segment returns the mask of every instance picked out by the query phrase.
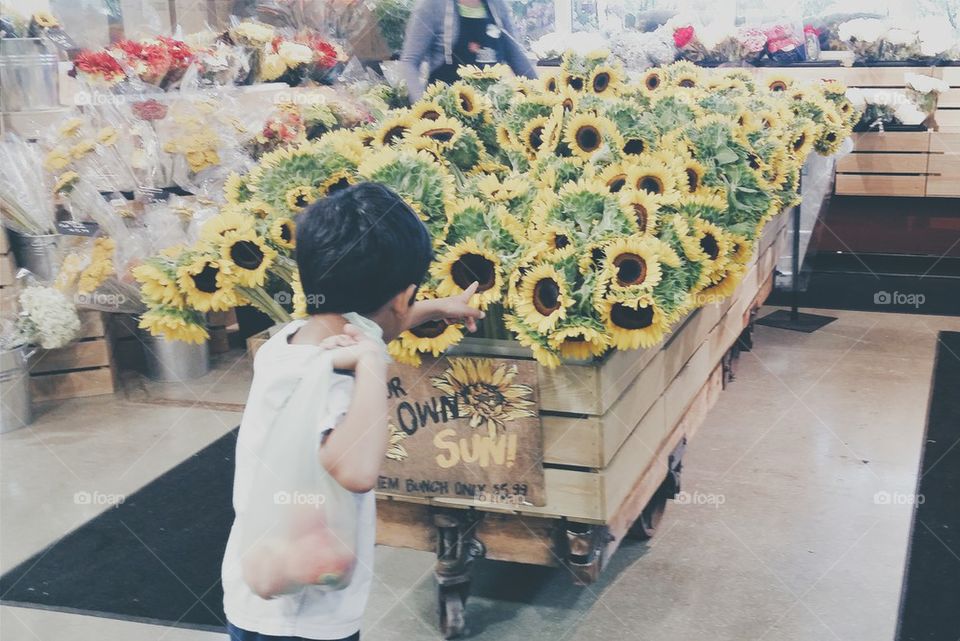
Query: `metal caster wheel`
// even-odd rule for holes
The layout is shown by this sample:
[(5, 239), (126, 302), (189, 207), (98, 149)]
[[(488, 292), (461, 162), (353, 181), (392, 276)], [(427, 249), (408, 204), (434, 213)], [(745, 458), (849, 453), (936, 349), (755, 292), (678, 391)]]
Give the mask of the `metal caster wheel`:
[(638, 540), (648, 540), (653, 537), (666, 509), (667, 501), (676, 497), (679, 491), (682, 471), (682, 458), (685, 450), (686, 442), (685, 437), (669, 456), (668, 462), (669, 470), (665, 478), (639, 516), (628, 531), (627, 535)]
[(446, 586), (442, 585), (438, 586), (438, 602), (439, 628), (444, 639), (453, 639), (462, 637), (466, 631), (465, 607), (469, 589), (469, 584), (459, 584), (461, 585)]

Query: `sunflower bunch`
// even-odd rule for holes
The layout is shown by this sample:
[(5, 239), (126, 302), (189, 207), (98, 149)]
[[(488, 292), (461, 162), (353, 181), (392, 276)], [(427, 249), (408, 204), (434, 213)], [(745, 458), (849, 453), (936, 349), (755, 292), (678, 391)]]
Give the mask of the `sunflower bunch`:
[[(306, 312), (294, 261), (294, 218), (309, 202), (360, 181), (380, 182), (397, 192), (422, 219), (434, 241), (435, 259), (417, 295), (419, 300), (455, 295), (478, 283), (473, 303), (485, 310), (484, 336), (519, 340), (544, 366), (601, 357), (611, 349), (652, 348), (691, 310), (731, 295), (749, 268), (758, 235), (771, 217), (798, 200), (800, 169), (809, 152), (833, 153), (849, 134), (858, 117), (841, 86), (829, 83), (801, 86), (786, 78), (755, 79), (741, 71), (705, 71), (685, 62), (649, 69), (632, 82), (603, 52), (565, 56), (559, 75), (542, 81), (511, 78), (502, 67), (462, 68), (459, 83), (432, 85), (412, 107), (381, 112), (376, 121), (266, 154), (252, 172), (227, 181), (227, 205), (204, 229), (199, 242), (175, 255), (151, 258), (138, 274), (154, 304), (146, 323), (163, 330), (196, 320), (187, 315), (249, 301), (279, 322)], [(461, 326), (438, 320), (405, 332), (389, 346), (393, 357), (416, 364), (423, 354), (438, 355), (465, 337)], [(277, 306), (278, 292), (289, 298)]]

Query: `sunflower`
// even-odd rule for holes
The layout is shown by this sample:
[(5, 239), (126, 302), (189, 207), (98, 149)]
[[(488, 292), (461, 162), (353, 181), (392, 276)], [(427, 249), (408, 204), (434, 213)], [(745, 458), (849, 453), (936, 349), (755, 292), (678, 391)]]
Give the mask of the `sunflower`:
[(703, 178), (706, 172), (704, 165), (694, 159), (689, 159), (684, 162), (683, 171), (686, 181), (686, 189), (687, 193), (695, 193), (699, 191), (703, 184)]
[(280, 248), (291, 250), (295, 248), (295, 224), (293, 220), (289, 218), (284, 217), (275, 219), (270, 226), (269, 233), (271, 240)]
[(405, 139), (410, 142), (416, 148), (431, 148), (442, 151), (452, 148), (463, 134), (463, 125), (454, 119), (441, 116), (431, 120), (421, 120), (414, 122), (405, 135)]
[(225, 235), (231, 232), (245, 233), (254, 229), (254, 223), (252, 218), (236, 208), (228, 206), (222, 209), (220, 214), (210, 219), (202, 225), (200, 232), (200, 239), (207, 241), (217, 243), (221, 241)]
[(476, 182), (476, 186), (481, 195), (487, 200), (494, 202), (506, 202), (526, 195), (530, 190), (530, 184), (524, 180), (515, 176), (507, 177), (500, 181), (495, 174), (486, 174)]
[(224, 184), (224, 190), (226, 201), (231, 204), (238, 204), (247, 200), (251, 197), (251, 192), (248, 187), (245, 177), (235, 172), (229, 174)]
[(134, 267), (131, 273), (140, 285), (142, 296), (147, 300), (161, 305), (179, 308), (183, 307), (184, 301), (177, 284), (175, 275), (149, 261)]
[(548, 75), (541, 79), (543, 89), (548, 93), (558, 93), (560, 86), (561, 86), (556, 75)]
[(522, 345), (530, 349), (538, 363), (543, 367), (554, 368), (560, 365), (559, 355), (549, 346), (548, 339), (529, 327), (517, 316), (510, 314), (505, 314), (504, 319), (507, 329), (516, 335), (517, 341)]
[(325, 197), (337, 192), (348, 187), (356, 182), (355, 174), (347, 170), (341, 170), (333, 173), (320, 183), (316, 189), (317, 197)]
[(449, 323), (443, 320), (427, 322), (403, 332), (398, 338), (404, 348), (419, 353), (430, 353), (436, 357), (452, 346), (460, 342), (464, 336), (463, 332), (458, 325)]
[(243, 211), (247, 212), (255, 217), (259, 219), (269, 219), (277, 217), (277, 210), (265, 202), (260, 200), (251, 200), (243, 203)]
[(738, 263), (729, 263), (720, 278), (698, 292), (694, 296), (694, 301), (701, 306), (708, 304), (716, 303), (732, 295), (742, 280), (746, 272), (746, 266)]
[(608, 96), (616, 92), (621, 81), (620, 73), (614, 68), (604, 64), (595, 68), (590, 77), (588, 85), (589, 90), (596, 95), (604, 96)]
[(790, 76), (783, 74), (770, 74), (764, 79), (763, 83), (770, 92), (784, 92), (790, 89), (794, 82)]
[(641, 86), (649, 93), (652, 93), (660, 89), (664, 82), (663, 71), (659, 68), (655, 67), (646, 71), (642, 76), (640, 82)]
[(662, 310), (650, 295), (633, 298), (618, 299), (614, 296), (606, 299), (601, 303), (601, 317), (610, 336), (612, 345), (621, 350), (652, 347), (661, 341), (668, 328), (667, 318)]
[(603, 183), (609, 192), (614, 194), (619, 193), (627, 187), (629, 178), (627, 169), (619, 163), (608, 165), (598, 176), (598, 180)]
[(767, 130), (778, 129), (783, 123), (783, 119), (775, 110), (769, 109), (759, 111), (756, 115), (762, 128)]
[(548, 339), (551, 346), (558, 351), (561, 357), (567, 359), (586, 360), (603, 355), (610, 346), (611, 340), (609, 336), (599, 328), (587, 323), (580, 323), (575, 320), (570, 324), (559, 328), (550, 334)]
[(588, 160), (610, 140), (615, 140), (616, 133), (612, 122), (604, 117), (594, 115), (586, 111), (573, 116), (566, 126), (566, 132), (564, 140), (574, 154), (584, 159)]
[(469, 288), (472, 283), (478, 282), (476, 297), (470, 302), (484, 309), (491, 303), (500, 300), (502, 293), (502, 285), (501, 262), (496, 253), (479, 245), (474, 238), (469, 238), (447, 249), (445, 253), (436, 260), (431, 267), (431, 274), (440, 281), (436, 287), (438, 296), (450, 296), (457, 295)]
[(458, 406), (464, 417), (469, 417), (471, 428), (486, 427), (491, 437), (504, 429), (507, 423), (523, 418), (537, 416), (536, 404), (533, 399), (533, 390), (529, 385), (513, 382), (519, 372), (517, 364), (481, 358), (451, 358), (449, 367), (439, 376), (430, 378), (433, 387), (458, 399)]
[(164, 337), (170, 340), (199, 344), (203, 343), (210, 337), (202, 323), (202, 316), (194, 312), (163, 307), (158, 307), (148, 311), (141, 316), (139, 327), (149, 331), (151, 335)]
[(731, 247), (731, 241), (729, 237), (720, 227), (715, 224), (696, 217), (693, 221), (693, 232), (700, 249), (707, 257), (709, 269), (720, 269), (726, 264)]
[(543, 243), (545, 248), (540, 253), (541, 257), (551, 260), (556, 260), (573, 254), (576, 250), (572, 232), (564, 227), (556, 225), (548, 225), (531, 234), (531, 240)]
[(524, 127), (520, 134), (520, 140), (523, 145), (528, 156), (531, 160), (534, 159), (543, 146), (545, 128), (549, 119), (545, 116), (540, 116), (530, 120)]
[(287, 206), (291, 211), (298, 212), (302, 211), (317, 198), (318, 194), (310, 185), (301, 185), (292, 188), (287, 191), (285, 195), (285, 201)]
[(232, 274), (240, 285), (248, 287), (262, 286), (265, 282), (267, 277), (267, 271), (277, 256), (277, 252), (266, 244), (262, 238), (252, 231), (246, 232), (228, 232), (224, 237), (220, 247), (221, 253), (221, 264), (229, 266)]
[(675, 193), (677, 186), (677, 177), (670, 167), (660, 160), (649, 158), (645, 162), (630, 168), (628, 181), (631, 187), (639, 191), (643, 191), (654, 196), (665, 197)]
[(177, 271), (177, 282), (187, 304), (190, 308), (200, 312), (217, 311), (226, 311), (238, 305), (234, 287), (234, 281), (229, 274), (229, 267), (220, 260), (206, 256), (199, 256), (191, 262), (179, 267)]
[(387, 345), (387, 351), (389, 356), (395, 361), (402, 364), (418, 367), (423, 363), (419, 353), (405, 341), (403, 339), (408, 332), (404, 332)]
[(501, 123), (496, 126), (495, 131), (496, 141), (503, 149), (510, 149), (517, 148), (518, 145), (513, 135), (509, 129), (505, 124)]
[(585, 88), (587, 79), (583, 76), (578, 74), (574, 74), (564, 69), (560, 75), (560, 83), (561, 87), (568, 88), (576, 92), (582, 92)]
[(425, 100), (417, 103), (411, 107), (410, 117), (413, 121), (422, 120), (426, 120), (435, 121), (445, 116), (443, 109), (436, 101)]
[(299, 275), (299, 271), (295, 271), (293, 277), (291, 284), (292, 301), (293, 309), (291, 315), (293, 319), (302, 319), (308, 317), (307, 297), (303, 289), (302, 282)]
[(740, 264), (747, 264), (752, 259), (754, 248), (754, 242), (745, 236), (731, 233), (728, 234), (731, 245), (731, 252), (730, 259), (734, 262)]
[(811, 123), (794, 131), (789, 139), (788, 148), (788, 152), (801, 161), (806, 158), (816, 142), (816, 127)]
[(458, 82), (450, 86), (455, 96), (455, 105), (457, 109), (463, 116), (474, 117), (481, 113), (483, 106), (481, 99), (478, 96), (475, 89), (471, 86), (462, 82)]
[(527, 325), (539, 332), (544, 333), (553, 329), (559, 321), (566, 317), (568, 307), (572, 306), (573, 300), (568, 293), (565, 277), (550, 263), (539, 263), (523, 275), (519, 281), (515, 309)]
[(58, 177), (54, 186), (53, 191), (56, 194), (67, 194), (71, 192), (80, 179), (80, 175), (74, 171), (67, 171)]
[(672, 84), (678, 88), (687, 89), (697, 88), (700, 84), (700, 78), (699, 74), (693, 71), (682, 71), (672, 78)]
[(613, 289), (640, 288), (647, 290), (654, 288), (661, 281), (662, 273), (655, 246), (649, 239), (639, 236), (630, 236), (616, 239), (604, 247), (603, 278)]
[(402, 112), (384, 120), (374, 134), (373, 141), (377, 144), (383, 146), (389, 146), (401, 140), (406, 134), (413, 123), (413, 119), (410, 113), (406, 112)]

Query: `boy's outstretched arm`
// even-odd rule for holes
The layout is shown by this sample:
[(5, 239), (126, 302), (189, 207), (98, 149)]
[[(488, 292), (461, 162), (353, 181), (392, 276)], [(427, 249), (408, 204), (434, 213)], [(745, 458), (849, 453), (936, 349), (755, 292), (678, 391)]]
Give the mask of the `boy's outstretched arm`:
[[(333, 366), (338, 369), (349, 369), (355, 372), (353, 395), (349, 408), (344, 418), (326, 438), (319, 452), (320, 461), (330, 475), (347, 490), (358, 493), (369, 491), (375, 487), (388, 444), (386, 379), (387, 373), (387, 364), (381, 348), (369, 340), (357, 338), (355, 344), (341, 347), (334, 352)], [(349, 325), (346, 331), (354, 330)]]
[(407, 329), (432, 321), (445, 320), (452, 323), (464, 323), (469, 332), (474, 332), (477, 328), (476, 320), (484, 318), (484, 312), (470, 305), (470, 299), (475, 295), (479, 283), (475, 282), (459, 295), (443, 298), (417, 301), (412, 307), (409, 316)]

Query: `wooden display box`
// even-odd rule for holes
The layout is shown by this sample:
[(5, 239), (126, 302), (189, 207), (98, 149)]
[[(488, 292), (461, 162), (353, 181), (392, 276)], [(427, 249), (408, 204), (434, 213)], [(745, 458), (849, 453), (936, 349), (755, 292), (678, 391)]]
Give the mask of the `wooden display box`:
[(60, 400), (114, 393), (116, 384), (113, 356), (110, 342), (106, 335), (103, 312), (81, 311), (82, 328), (79, 341), (64, 348), (51, 350), (39, 349), (29, 360), (31, 392), (33, 401)]
[[(637, 489), (638, 480), (647, 478), (655, 468), (666, 469), (667, 457), (684, 436), (690, 435), (695, 425), (677, 429), (698, 397), (715, 398), (714, 392), (704, 392), (719, 385), (719, 363), (749, 322), (751, 311), (761, 304), (772, 289), (772, 277), (781, 242), (785, 235), (788, 216), (782, 215), (767, 225), (757, 246), (753, 262), (735, 294), (724, 301), (695, 310), (660, 347), (648, 350), (614, 351), (598, 362), (569, 362), (555, 369), (538, 368), (540, 411), (544, 443), (544, 468), (547, 503), (544, 507), (483, 505), (481, 510), (554, 518), (564, 517), (582, 523), (608, 523), (616, 519), (626, 501), (647, 502), (658, 484)], [(531, 360), (529, 352), (513, 342), (466, 339), (448, 354), (490, 356)], [(470, 500), (447, 498), (425, 499), (379, 492), (379, 499), (452, 507), (475, 508), (479, 505)], [(270, 337), (267, 331), (247, 340), (251, 355)], [(403, 545), (389, 541), (386, 535), (380, 541), (389, 545)]]

